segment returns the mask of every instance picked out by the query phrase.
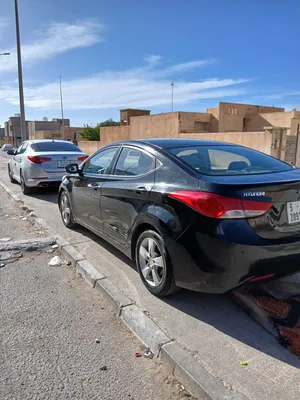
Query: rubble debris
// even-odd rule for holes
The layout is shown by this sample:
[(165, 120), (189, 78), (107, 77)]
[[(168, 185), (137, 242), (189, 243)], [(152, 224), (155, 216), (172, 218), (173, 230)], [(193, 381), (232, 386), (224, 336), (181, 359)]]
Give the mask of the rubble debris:
[(62, 261), (60, 257), (59, 256), (55, 256), (49, 261), (48, 265), (51, 266), (60, 266), (62, 263)]
[(4, 242), (8, 242), (8, 241), (12, 240), (12, 239), (8, 237), (3, 237), (5, 238), (1, 238), (0, 241)]
[(154, 355), (149, 348), (144, 352), (144, 357), (150, 359), (151, 359), (155, 356)]

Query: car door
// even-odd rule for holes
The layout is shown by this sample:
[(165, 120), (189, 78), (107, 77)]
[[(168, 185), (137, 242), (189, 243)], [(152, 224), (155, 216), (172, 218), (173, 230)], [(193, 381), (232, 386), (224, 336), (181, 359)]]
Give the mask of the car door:
[(17, 152), (13, 157), (13, 173), (15, 177), (19, 180), (20, 180), (20, 172), (24, 165), (24, 154), (26, 151), (28, 147), (28, 142), (25, 142), (21, 144), (17, 150)]
[(123, 146), (120, 153), (113, 171), (107, 178), (103, 184), (101, 190), (101, 209), (103, 229), (103, 234), (111, 238), (120, 245), (125, 245), (130, 231), (138, 215), (143, 209), (149, 201), (150, 192), (154, 184), (155, 169), (158, 162), (154, 156), (137, 147)]
[(73, 182), (72, 189), (72, 202), (73, 210), (76, 220), (87, 227), (101, 233), (102, 229), (100, 205), (101, 186), (106, 179), (110, 171), (111, 166), (116, 156), (120, 146), (114, 146), (112, 147), (101, 150), (88, 159), (84, 165), (81, 175), (77, 175), (71, 178)]

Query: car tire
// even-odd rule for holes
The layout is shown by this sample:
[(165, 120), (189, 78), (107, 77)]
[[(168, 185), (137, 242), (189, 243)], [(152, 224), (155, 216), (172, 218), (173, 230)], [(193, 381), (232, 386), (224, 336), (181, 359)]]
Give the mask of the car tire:
[(32, 188), (31, 188), (27, 186), (26, 185), (24, 177), (21, 171), (20, 176), (20, 180), (21, 190), (24, 195), (28, 195), (32, 193)]
[(165, 297), (179, 290), (175, 283), (173, 269), (162, 237), (156, 232), (152, 230), (147, 230), (140, 234), (136, 244), (135, 255), (136, 265), (142, 281), (148, 290), (150, 292), (154, 295), (160, 297)]
[(17, 182), (13, 177), (12, 173), (11, 172), (10, 166), (8, 164), (8, 172), (9, 178), (11, 183), (17, 183)]
[(69, 198), (66, 192), (64, 191), (60, 194), (59, 201), (59, 208), (61, 215), (62, 220), (64, 224), (67, 228), (72, 229), (76, 227), (77, 225), (74, 221), (74, 219), (71, 207)]

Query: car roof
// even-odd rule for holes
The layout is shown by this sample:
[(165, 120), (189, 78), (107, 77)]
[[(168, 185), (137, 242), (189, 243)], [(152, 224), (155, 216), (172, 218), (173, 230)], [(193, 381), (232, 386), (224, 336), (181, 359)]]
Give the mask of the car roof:
[[(207, 140), (196, 139), (174, 138), (153, 138), (149, 139), (141, 139), (121, 142), (124, 144), (143, 144), (161, 148), (161, 149), (175, 147), (201, 146), (229, 146), (233, 144), (219, 141)], [(234, 146), (239, 146), (238, 144)]]

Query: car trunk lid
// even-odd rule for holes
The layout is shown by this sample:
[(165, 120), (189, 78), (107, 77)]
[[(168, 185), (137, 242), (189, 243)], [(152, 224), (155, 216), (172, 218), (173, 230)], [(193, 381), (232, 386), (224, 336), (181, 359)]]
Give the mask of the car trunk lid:
[(69, 164), (81, 164), (84, 160), (84, 159), (88, 157), (87, 155), (81, 152), (35, 152), (34, 155), (28, 157), (30, 161), (41, 165), (45, 172), (50, 173), (59, 173), (57, 172), (65, 173), (65, 167)]
[(260, 202), (266, 202), (271, 203), (270, 210), (263, 215), (256, 218), (247, 218), (248, 223), (259, 237), (266, 239), (278, 239), (287, 238), (300, 235), (300, 169), (294, 169), (285, 172), (266, 174), (223, 176), (202, 176), (200, 183), (200, 190), (213, 192), (225, 196)]

